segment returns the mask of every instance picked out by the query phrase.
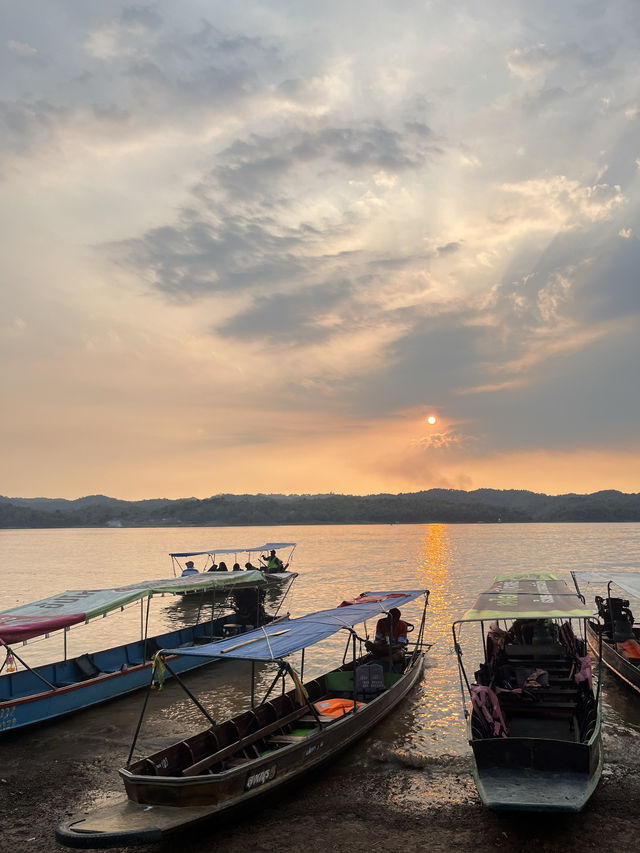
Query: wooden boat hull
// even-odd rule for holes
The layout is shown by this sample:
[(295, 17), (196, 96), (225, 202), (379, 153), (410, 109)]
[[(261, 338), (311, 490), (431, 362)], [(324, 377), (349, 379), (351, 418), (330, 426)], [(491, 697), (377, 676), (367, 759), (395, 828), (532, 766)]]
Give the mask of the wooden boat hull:
[[(36, 724), (50, 721), (134, 692), (148, 686), (152, 670), (151, 656), (159, 648), (195, 643), (210, 638), (212, 634), (221, 631), (230, 616), (225, 616), (216, 620), (181, 629), (148, 639), (146, 644), (141, 640), (96, 653), (90, 656), (97, 674), (78, 681), (77, 658), (33, 668), (56, 688), (51, 689), (32, 672), (27, 670), (4, 675), (0, 680), (0, 733), (11, 732)], [(168, 659), (173, 670), (179, 674), (213, 662), (202, 658), (172, 656)]]
[(60, 826), (55, 835), (59, 842), (71, 847), (100, 848), (158, 841), (172, 831), (247, 805), (329, 762), (376, 726), (404, 699), (420, 678), (423, 670), (424, 656), (420, 653), (396, 683), (382, 694), (357, 710), (315, 730), (305, 737), (241, 766), (211, 775), (185, 777), (137, 776), (126, 769), (121, 771), (129, 799), (120, 803), (74, 819)]
[[(603, 664), (632, 689), (640, 694), (640, 667), (632, 663), (617, 651), (612, 643), (603, 636), (601, 660)], [(588, 619), (586, 636), (589, 647), (596, 658), (600, 658), (600, 635), (592, 621)], [(639, 632), (634, 632), (637, 639)]]

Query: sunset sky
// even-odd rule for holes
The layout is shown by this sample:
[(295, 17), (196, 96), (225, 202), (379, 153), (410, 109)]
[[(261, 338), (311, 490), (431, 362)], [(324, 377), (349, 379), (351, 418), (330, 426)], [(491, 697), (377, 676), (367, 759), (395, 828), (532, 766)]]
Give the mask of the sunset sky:
[(0, 116), (2, 417), (1, 495), (75, 498), (96, 492), (127, 499), (263, 492), (360, 494), (442, 488), (518, 488), (550, 493), (640, 490), (640, 327), (640, 7), (637, 0), (484, 0), (270, 2), (7, 0), (0, 5)]

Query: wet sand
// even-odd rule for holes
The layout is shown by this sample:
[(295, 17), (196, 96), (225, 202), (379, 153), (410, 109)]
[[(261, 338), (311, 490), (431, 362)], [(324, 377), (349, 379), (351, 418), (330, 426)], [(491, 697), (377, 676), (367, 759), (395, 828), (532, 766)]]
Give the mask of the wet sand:
[[(312, 853), (382, 850), (422, 851), (475, 850), (481, 851), (600, 850), (612, 843), (630, 851), (637, 845), (637, 819), (634, 805), (640, 795), (640, 733), (623, 726), (605, 723), (604, 740), (606, 764), (602, 781), (584, 812), (570, 816), (529, 815), (501, 816), (491, 813), (480, 804), (470, 775), (471, 759), (452, 756), (440, 759), (391, 751), (377, 740), (374, 733), (321, 773), (277, 798), (222, 824), (209, 823), (157, 845), (128, 848), (146, 853), (217, 851), (306, 851)], [(53, 835), (57, 824), (91, 805), (114, 801), (123, 795), (117, 771), (130, 744), (119, 726), (106, 724), (104, 714), (89, 712), (91, 716), (41, 728), (3, 740), (0, 789), (2, 793), (3, 821), (0, 849), (3, 853), (43, 852), (67, 849), (57, 845)]]

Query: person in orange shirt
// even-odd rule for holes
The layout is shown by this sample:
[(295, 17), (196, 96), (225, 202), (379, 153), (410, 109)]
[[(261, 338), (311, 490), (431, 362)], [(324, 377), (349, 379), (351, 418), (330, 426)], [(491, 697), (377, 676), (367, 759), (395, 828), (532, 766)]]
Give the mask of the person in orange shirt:
[(386, 617), (379, 620), (376, 626), (376, 632), (374, 641), (365, 641), (365, 648), (378, 658), (390, 658), (395, 662), (403, 661), (407, 644), (408, 624), (401, 619), (401, 611), (397, 608), (392, 608)]

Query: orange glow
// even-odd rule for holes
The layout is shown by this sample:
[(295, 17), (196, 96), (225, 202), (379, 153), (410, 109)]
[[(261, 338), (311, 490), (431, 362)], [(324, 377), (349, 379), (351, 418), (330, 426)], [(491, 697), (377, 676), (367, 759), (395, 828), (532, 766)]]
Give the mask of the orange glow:
[(427, 418), (427, 422), (432, 425), (436, 423), (437, 422), (437, 418), (434, 416), (432, 415)]

